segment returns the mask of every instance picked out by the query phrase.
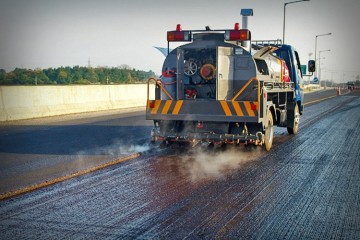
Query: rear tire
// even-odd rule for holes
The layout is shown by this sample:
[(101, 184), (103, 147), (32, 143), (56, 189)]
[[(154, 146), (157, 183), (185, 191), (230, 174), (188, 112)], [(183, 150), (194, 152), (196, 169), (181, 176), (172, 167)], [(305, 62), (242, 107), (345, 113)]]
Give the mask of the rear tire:
[(294, 134), (295, 136), (298, 132), (300, 117), (299, 108), (297, 104), (296, 105), (294, 109), (294, 119), (292, 119), (293, 123), (293, 127), (291, 128), (292, 127), (287, 127), (287, 130), (289, 134)]
[(268, 120), (268, 124), (266, 130), (265, 128), (264, 141), (266, 151), (269, 151), (271, 149), (273, 141), (274, 135), (274, 128), (273, 117), (271, 112), (269, 109), (267, 118)]

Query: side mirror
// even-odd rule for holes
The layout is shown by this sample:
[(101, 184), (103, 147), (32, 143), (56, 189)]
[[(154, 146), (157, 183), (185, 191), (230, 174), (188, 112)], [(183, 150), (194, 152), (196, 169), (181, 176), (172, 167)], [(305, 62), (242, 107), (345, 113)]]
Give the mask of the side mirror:
[(308, 63), (308, 71), (312, 73), (315, 72), (315, 60), (309, 60)]

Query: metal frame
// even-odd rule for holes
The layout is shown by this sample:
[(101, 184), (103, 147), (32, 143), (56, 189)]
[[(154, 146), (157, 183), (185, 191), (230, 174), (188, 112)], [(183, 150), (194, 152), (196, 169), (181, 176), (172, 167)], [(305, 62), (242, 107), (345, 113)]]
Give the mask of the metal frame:
[[(263, 122), (263, 119), (269, 107), (266, 99), (262, 100), (261, 95), (265, 92), (269, 94), (273, 93), (292, 92), (294, 91), (294, 82), (267, 82), (261, 81), (256, 78), (250, 78), (231, 100), (185, 100), (181, 99), (177, 100), (170, 95), (162, 85), (161, 81), (151, 78), (148, 81), (147, 109), (146, 116), (148, 120), (173, 120), (196, 121), (229, 122), (254, 122), (258, 123)], [(154, 81), (170, 99), (168, 100), (161, 100), (159, 99), (149, 100), (149, 84)], [(257, 82), (257, 93), (256, 100), (235, 101), (236, 99), (248, 93), (247, 89), (253, 81)], [(251, 105), (256, 105), (257, 109), (255, 110), (251, 109)], [(150, 109), (150, 105), (154, 106)]]

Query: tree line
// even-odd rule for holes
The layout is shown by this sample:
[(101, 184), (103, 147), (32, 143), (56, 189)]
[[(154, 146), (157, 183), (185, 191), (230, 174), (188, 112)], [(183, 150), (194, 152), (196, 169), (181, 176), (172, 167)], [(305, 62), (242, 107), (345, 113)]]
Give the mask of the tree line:
[(76, 66), (72, 67), (65, 67), (42, 69), (29, 69), (17, 68), (7, 73), (4, 69), (0, 69), (0, 85), (37, 85), (60, 84), (64, 85), (73, 84), (119, 84), (142, 83), (146, 81), (147, 79), (156, 75), (153, 71), (145, 71), (132, 69), (127, 65), (122, 65), (119, 67), (95, 67), (97, 68)]

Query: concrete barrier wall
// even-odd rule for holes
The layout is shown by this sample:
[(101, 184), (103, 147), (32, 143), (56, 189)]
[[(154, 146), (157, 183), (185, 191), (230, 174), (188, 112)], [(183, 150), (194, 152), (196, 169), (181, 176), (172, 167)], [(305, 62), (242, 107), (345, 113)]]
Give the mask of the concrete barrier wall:
[(0, 121), (7, 121), (25, 119), (76, 113), (117, 109), (146, 106), (147, 84), (129, 84), (127, 85), (82, 85), (60, 86), (0, 86)]

